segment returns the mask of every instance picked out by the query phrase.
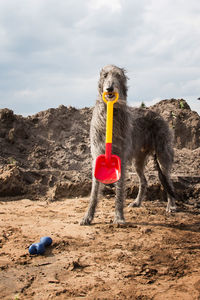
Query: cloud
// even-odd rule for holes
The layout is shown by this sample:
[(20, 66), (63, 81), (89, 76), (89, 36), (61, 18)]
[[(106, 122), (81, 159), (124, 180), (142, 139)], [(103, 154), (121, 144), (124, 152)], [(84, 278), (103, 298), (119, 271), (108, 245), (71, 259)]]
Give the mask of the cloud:
[(0, 75), (2, 79), (0, 83), (0, 107), (7, 106), (18, 113), (30, 114), (49, 107), (55, 107), (62, 103), (68, 105), (80, 107), (94, 105), (97, 93), (97, 80), (99, 71), (102, 66), (111, 63), (124, 67), (128, 70), (129, 82), (129, 103), (145, 101), (150, 103), (154, 99), (179, 98), (184, 97), (199, 110), (198, 102), (194, 100), (199, 97), (200, 26), (199, 14), (200, 8), (198, 1), (192, 0), (188, 2), (181, 0), (164, 0), (159, 2), (155, 0), (143, 0), (139, 1), (131, 0), (112, 0), (108, 1), (100, 0), (77, 1), (71, 0), (66, 1), (46, 0), (9, 0), (0, 2)]
[(107, 11), (107, 10), (111, 10), (111, 12), (115, 12), (113, 13), (120, 11), (122, 9), (122, 5), (120, 0), (109, 0), (111, 1), (103, 0), (90, 0), (88, 5), (90, 9), (96, 10), (95, 11), (100, 9), (102, 8)]

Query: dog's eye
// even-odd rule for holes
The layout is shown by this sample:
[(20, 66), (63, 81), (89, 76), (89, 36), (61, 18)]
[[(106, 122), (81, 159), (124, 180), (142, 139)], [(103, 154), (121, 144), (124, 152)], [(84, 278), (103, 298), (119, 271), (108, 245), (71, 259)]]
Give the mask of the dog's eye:
[(122, 75), (118, 73), (116, 73), (116, 76), (118, 79), (122, 77)]
[(108, 73), (104, 73), (103, 76), (105, 79), (107, 77)]

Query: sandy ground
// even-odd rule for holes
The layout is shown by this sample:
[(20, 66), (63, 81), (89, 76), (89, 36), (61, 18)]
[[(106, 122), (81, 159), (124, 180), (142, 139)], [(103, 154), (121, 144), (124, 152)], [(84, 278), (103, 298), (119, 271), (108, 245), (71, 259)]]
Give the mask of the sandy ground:
[[(12, 200), (8, 198), (0, 201), (0, 299), (16, 300), (31, 299), (127, 299), (147, 300), (152, 299), (158, 300), (177, 299), (185, 300), (200, 299), (200, 208), (189, 203), (182, 206), (179, 213), (168, 215), (165, 211), (166, 203), (158, 201), (145, 201), (141, 208), (130, 208), (126, 207), (125, 211), (127, 226), (121, 227), (112, 224), (114, 212), (114, 199), (101, 199), (93, 224), (89, 226), (80, 226), (79, 222), (82, 218), (88, 202), (88, 198), (65, 199), (55, 202), (23, 200)], [(53, 243), (42, 256), (29, 256), (28, 249), (30, 244), (39, 241), (41, 236), (52, 236)], [(127, 199), (126, 206), (131, 201)]]

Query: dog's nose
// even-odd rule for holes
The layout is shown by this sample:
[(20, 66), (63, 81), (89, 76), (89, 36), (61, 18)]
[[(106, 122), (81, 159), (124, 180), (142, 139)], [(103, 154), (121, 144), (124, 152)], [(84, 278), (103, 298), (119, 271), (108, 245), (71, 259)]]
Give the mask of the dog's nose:
[(107, 88), (107, 92), (113, 92), (114, 91), (113, 86), (111, 86)]

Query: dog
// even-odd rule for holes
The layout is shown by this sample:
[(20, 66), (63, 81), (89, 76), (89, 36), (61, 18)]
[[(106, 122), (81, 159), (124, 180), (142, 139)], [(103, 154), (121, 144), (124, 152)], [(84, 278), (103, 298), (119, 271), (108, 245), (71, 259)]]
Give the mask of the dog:
[(95, 161), (97, 157), (105, 152), (106, 115), (106, 105), (102, 99), (103, 92), (108, 92), (107, 101), (112, 100), (116, 91), (119, 95), (119, 100), (114, 104), (113, 117), (113, 130), (112, 153), (121, 158), (121, 176), (118, 182), (115, 183), (116, 187), (115, 214), (114, 223), (119, 224), (124, 224), (125, 220), (123, 211), (125, 194), (125, 172), (127, 164), (134, 162), (136, 171), (139, 178), (139, 191), (136, 200), (129, 205), (132, 207), (139, 207), (144, 197), (147, 186), (147, 181), (144, 174), (144, 169), (146, 160), (149, 155), (154, 155), (155, 164), (158, 170), (159, 178), (167, 194), (168, 198), (167, 211), (169, 212), (176, 211), (174, 187), (170, 177), (170, 171), (173, 161), (173, 136), (167, 124), (160, 115), (148, 109), (136, 108), (132, 108), (127, 105), (127, 80), (126, 71), (122, 68), (112, 65), (107, 65), (101, 70), (98, 85), (98, 90), (99, 94), (93, 112), (90, 129), (91, 152), (92, 158), (92, 186), (89, 206), (80, 224), (81, 225), (88, 225), (92, 223), (97, 205), (99, 190), (102, 183), (98, 182), (94, 176)]

